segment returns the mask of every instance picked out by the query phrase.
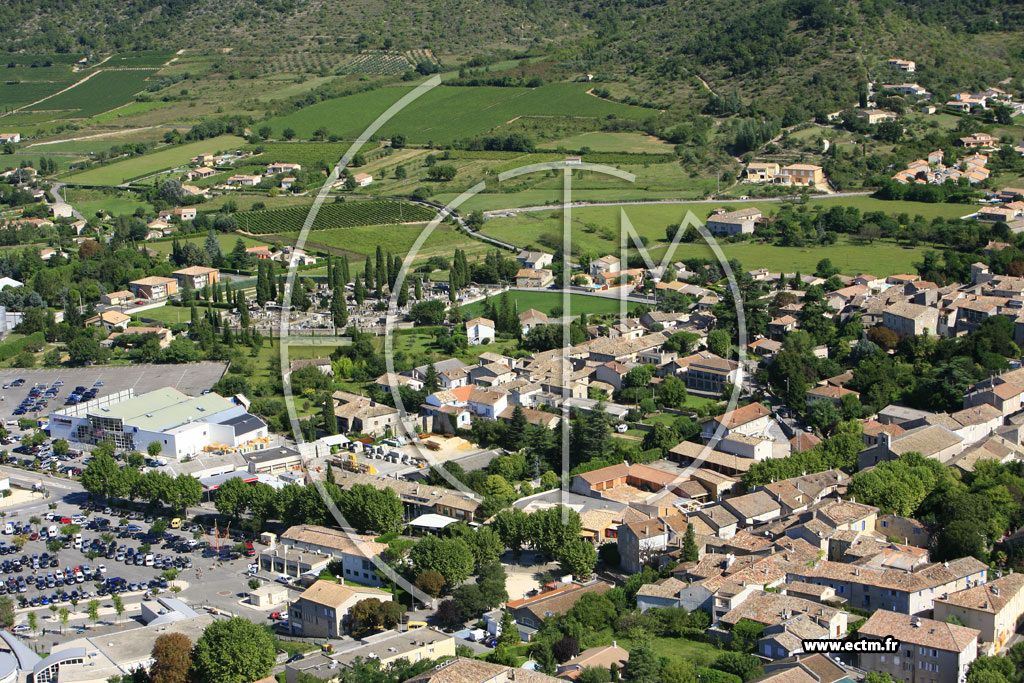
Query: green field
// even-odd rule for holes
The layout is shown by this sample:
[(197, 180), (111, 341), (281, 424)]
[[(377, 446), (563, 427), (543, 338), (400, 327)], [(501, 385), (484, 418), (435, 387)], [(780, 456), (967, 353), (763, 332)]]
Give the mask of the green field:
[[(238, 239), (242, 240), (246, 247), (267, 245), (269, 243), (234, 233), (220, 233), (216, 234), (222, 253), (227, 254), (233, 249)], [(173, 245), (173, 240), (146, 242), (146, 247), (165, 255), (170, 255)], [(206, 234), (199, 234), (179, 237), (179, 243), (194, 242), (202, 246), (205, 242)]]
[(673, 146), (655, 137), (638, 133), (623, 133), (590, 132), (544, 143), (537, 146), (542, 149), (556, 149), (560, 148), (577, 151), (588, 147), (595, 152), (653, 153), (657, 154), (668, 153), (673, 153)]
[(151, 205), (138, 199), (139, 195), (130, 193), (120, 192), (113, 194), (109, 194), (101, 190), (95, 190), (76, 188), (69, 188), (65, 190), (69, 202), (87, 218), (94, 216), (101, 209), (114, 216), (133, 214), (137, 208), (141, 206), (149, 213), (153, 210)]
[[(379, 132), (382, 137), (403, 132), (412, 143), (446, 143), (483, 134), (520, 116), (554, 116), (601, 117), (612, 115), (622, 118), (642, 119), (655, 114), (652, 110), (609, 102), (587, 94), (588, 85), (577, 83), (554, 83), (537, 88), (463, 87), (439, 86), (427, 92), (393, 117)], [(273, 118), (268, 121), (275, 135), (280, 135), (286, 127), (294, 129), (299, 137), (309, 138), (316, 129), (326, 125), (330, 133), (349, 138), (357, 137), (383, 112), (412, 89), (404, 87), (387, 87), (319, 103), (287, 115)]]
[[(322, 163), (333, 168), (348, 149), (351, 143), (345, 142), (266, 142), (253, 147), (262, 148), (262, 152), (256, 159), (260, 162), (266, 164), (277, 162), (302, 164), (303, 169), (313, 171)], [(368, 143), (361, 148), (362, 153), (366, 154), (377, 147), (377, 143)]]
[[(429, 221), (434, 218), (435, 212), (422, 206), (402, 201), (386, 200), (336, 202), (321, 205), (310, 228), (316, 231), (344, 227), (371, 226)], [(236, 221), (244, 231), (255, 234), (270, 234), (301, 230), (310, 211), (305, 206), (285, 209), (273, 209), (245, 212), (236, 215)]]
[(224, 135), (219, 137), (167, 148), (148, 154), (77, 173), (68, 177), (69, 182), (85, 185), (117, 185), (139, 177), (187, 164), (191, 158), (201, 153), (215, 153), (222, 150), (238, 148), (244, 139), (230, 135)]
[[(384, 225), (320, 230), (310, 233), (306, 242), (307, 248), (338, 252), (347, 252), (357, 255), (374, 255), (378, 245), (394, 254), (407, 255), (427, 224), (411, 225)], [(415, 260), (423, 260), (436, 255), (451, 257), (456, 248), (464, 249), (468, 255), (485, 251), (487, 245), (445, 225), (438, 225), (416, 253)], [(289, 232), (279, 235), (286, 241), (293, 243), (298, 239), (298, 232)]]
[(101, 64), (98, 68), (129, 68), (160, 67), (176, 55), (172, 50), (144, 50), (139, 51), (119, 53), (112, 56)]
[[(821, 258), (829, 257), (844, 274), (869, 272), (880, 276), (914, 271), (913, 263), (921, 260), (926, 247), (906, 248), (890, 243), (877, 242), (871, 245), (851, 241), (847, 236), (841, 236), (837, 245), (800, 248), (775, 246), (756, 242), (720, 243), (726, 257), (739, 259), (745, 270), (763, 267), (773, 270), (810, 272)], [(666, 248), (665, 229), (668, 224), (679, 225), (688, 210), (692, 210), (698, 219), (704, 221), (716, 203), (574, 208), (572, 212), (573, 244), (581, 251), (595, 255), (619, 252), (619, 214), (624, 211), (638, 234), (648, 239), (648, 249), (653, 258), (660, 259)], [(486, 221), (481, 233), (521, 247), (531, 246), (550, 251), (555, 240), (561, 240), (562, 221), (561, 210), (524, 213), (508, 218), (493, 218)], [(698, 257), (714, 258), (710, 248), (703, 244), (679, 244), (674, 253), (674, 260)], [(862, 204), (862, 211), (873, 202), (885, 205), (886, 212), (893, 212), (893, 206), (905, 203), (853, 198), (845, 201)], [(753, 204), (767, 212), (776, 206), (754, 202), (729, 205), (734, 208)], [(963, 206), (924, 204), (925, 207), (948, 207), (963, 211)], [(912, 217), (916, 210), (907, 209)]]
[(146, 79), (156, 71), (150, 70), (111, 71), (102, 70), (87, 80), (61, 93), (29, 107), (27, 111), (62, 111), (62, 118), (86, 118), (115, 108), (132, 99), (140, 91), (144, 89)]
[[(563, 309), (563, 315), (577, 316), (584, 313), (588, 315), (615, 313), (620, 311), (620, 301), (616, 299), (580, 294), (569, 294), (569, 309), (564, 311), (564, 295), (559, 292), (510, 291), (509, 296), (521, 312), (532, 308), (550, 315), (558, 309)], [(461, 308), (464, 316), (474, 316), (481, 314), (484, 304), (482, 300)], [(637, 304), (627, 304), (631, 308)]]
[(56, 162), (59, 170), (63, 171), (68, 169), (72, 163), (82, 160), (84, 157), (69, 155), (55, 155), (45, 154), (42, 150), (46, 148), (40, 148), (39, 152), (32, 154), (32, 150), (26, 150), (25, 153), (17, 153), (10, 155), (0, 155), (0, 170), (5, 170), (19, 167), (23, 160), (33, 167), (38, 168), (39, 159), (44, 156), (51, 160)]

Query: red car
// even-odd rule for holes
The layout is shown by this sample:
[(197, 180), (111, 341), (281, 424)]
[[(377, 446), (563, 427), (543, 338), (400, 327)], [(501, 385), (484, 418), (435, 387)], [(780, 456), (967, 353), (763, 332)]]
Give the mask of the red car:
[(60, 521), (61, 524), (70, 524), (72, 523), (72, 519), (68, 517), (62, 517)]
[(272, 620), (278, 620), (282, 618), (282, 616), (280, 612), (276, 611), (270, 614), (268, 618)]
[(246, 545), (245, 555), (249, 557), (255, 556), (256, 552), (252, 542), (247, 542)]

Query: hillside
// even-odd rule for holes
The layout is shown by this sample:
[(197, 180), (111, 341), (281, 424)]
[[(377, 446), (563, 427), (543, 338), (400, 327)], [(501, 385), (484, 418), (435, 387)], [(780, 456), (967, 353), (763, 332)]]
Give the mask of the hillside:
[(1016, 2), (975, 0), (953, 3), (936, 0), (746, 0), (647, 0), (625, 3), (608, 0), (483, 2), (479, 0), (355, 0), (344, 4), (322, 0), (186, 0), (156, 1), (71, 0), (42, 4), (16, 0), (0, 6), (0, 39), (9, 52), (99, 54), (132, 49), (183, 49), (187, 54), (221, 53), (220, 71), (251, 78), (284, 69), (326, 77), (349, 73), (353, 81), (378, 74), (399, 73), (436, 54), (443, 68), (486, 63), (490, 60), (528, 54), (543, 58), (545, 75), (565, 78), (592, 74), (609, 96), (645, 102), (663, 108), (701, 109), (718, 114), (771, 111), (796, 121), (856, 101), (858, 82), (876, 74), (888, 56), (917, 60), (920, 68), (915, 80), (938, 93), (982, 83), (991, 84), (1021, 73), (1024, 6)]

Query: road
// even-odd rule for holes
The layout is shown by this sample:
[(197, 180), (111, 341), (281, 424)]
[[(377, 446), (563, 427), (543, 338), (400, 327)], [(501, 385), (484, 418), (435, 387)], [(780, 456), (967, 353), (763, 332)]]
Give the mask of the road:
[(50, 192), (51, 196), (55, 204), (66, 204), (71, 207), (72, 215), (79, 220), (86, 220), (84, 216), (76, 209), (72, 205), (68, 203), (61, 197), (60, 192), (65, 183), (55, 182), (51, 185)]
[[(794, 196), (748, 199), (744, 200), (731, 198), (715, 199), (660, 199), (607, 202), (573, 202), (569, 204), (570, 208), (604, 207), (670, 204), (711, 204), (794, 201)], [(484, 212), (485, 217), (497, 217), (529, 212), (556, 211), (562, 208), (561, 204), (544, 205), (494, 210)], [(869, 196), (871, 192), (849, 192), (821, 195), (822, 198)], [(812, 202), (818, 196), (810, 196)]]

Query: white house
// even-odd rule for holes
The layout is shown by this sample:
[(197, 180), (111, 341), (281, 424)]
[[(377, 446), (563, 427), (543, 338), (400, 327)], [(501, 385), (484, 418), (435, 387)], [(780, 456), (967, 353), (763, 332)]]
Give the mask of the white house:
[(476, 345), (488, 342), (492, 342), (495, 338), (495, 324), (492, 320), (480, 317), (465, 322), (468, 340), (469, 345)]

